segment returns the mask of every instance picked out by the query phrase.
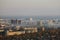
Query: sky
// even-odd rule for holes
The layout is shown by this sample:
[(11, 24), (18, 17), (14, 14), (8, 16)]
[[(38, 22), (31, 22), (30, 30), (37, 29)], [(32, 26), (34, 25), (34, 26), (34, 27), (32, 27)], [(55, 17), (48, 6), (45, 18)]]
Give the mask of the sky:
[(0, 16), (60, 16), (60, 0), (0, 0)]

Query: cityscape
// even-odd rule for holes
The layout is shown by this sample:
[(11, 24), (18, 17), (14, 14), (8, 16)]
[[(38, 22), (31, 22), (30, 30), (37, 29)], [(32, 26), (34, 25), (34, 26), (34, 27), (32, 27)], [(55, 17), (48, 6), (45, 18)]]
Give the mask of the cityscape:
[(23, 18), (17, 19), (13, 18), (13, 19), (4, 18), (0, 18), (0, 40), (60, 40), (60, 19), (56, 18), (48, 19), (43, 20), (45, 19), (39, 19), (37, 20), (36, 16), (34, 20), (34, 17), (29, 17), (27, 18)]
[(0, 0), (0, 40), (60, 40), (60, 0)]

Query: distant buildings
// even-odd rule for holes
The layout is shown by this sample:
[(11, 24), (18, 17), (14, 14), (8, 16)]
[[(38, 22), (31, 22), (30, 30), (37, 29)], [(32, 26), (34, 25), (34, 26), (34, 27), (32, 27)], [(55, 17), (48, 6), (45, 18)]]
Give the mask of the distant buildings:
[(19, 35), (24, 34), (25, 34), (25, 31), (7, 31), (7, 36)]
[(11, 22), (11, 24), (17, 24), (17, 19), (15, 20), (16, 19), (12, 19)]
[(26, 19), (9, 19), (11, 20), (7, 19), (0, 19), (0, 23), (1, 25), (0, 26), (10, 27), (11, 26), (39, 26), (37, 27), (41, 26), (39, 27), (45, 26), (46, 28), (46, 26), (51, 28), (52, 27), (58, 26), (59, 27), (60, 26), (59, 23), (60, 25), (59, 19), (51, 19), (47, 20), (49, 19), (45, 20), (33, 20), (33, 18), (28, 18)]
[[(29, 18), (25, 20), (23, 19), (24, 20), (20, 19), (13, 19), (9, 20), (5, 19), (0, 19), (0, 29), (4, 29), (2, 30), (6, 29), (9, 29), (7, 31), (7, 35), (11, 35), (12, 34), (13, 35), (18, 34), (16, 35), (28, 33), (33, 33), (38, 31), (37, 28), (40, 27), (38, 28), (42, 27), (43, 32), (45, 30), (44, 27), (47, 28), (47, 27), (50, 28), (55, 28), (60, 27), (60, 23), (59, 20), (54, 20), (56, 19), (52, 20), (54, 19), (46, 20), (33, 20), (33, 18)], [(8, 28), (8, 27), (9, 27), (10, 28)]]
[[(32, 27), (34, 28), (27, 27), (29, 28), (22, 28), (25, 30), (21, 31), (22, 29), (20, 31), (18, 30), (11, 30), (11, 29), (6, 31), (6, 34), (4, 34), (8, 36), (19, 35), (27, 33), (33, 33), (38, 32), (37, 28)], [(3, 31), (3, 30), (2, 29), (2, 31)]]
[(28, 33), (33, 33), (38, 32), (37, 28), (33, 27), (27, 27), (29, 28), (24, 28), (25, 32)]

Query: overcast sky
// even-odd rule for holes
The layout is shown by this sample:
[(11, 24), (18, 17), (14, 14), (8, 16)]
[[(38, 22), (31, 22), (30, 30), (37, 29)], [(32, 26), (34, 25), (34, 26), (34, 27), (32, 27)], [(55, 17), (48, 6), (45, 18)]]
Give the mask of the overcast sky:
[(0, 16), (56, 16), (60, 15), (60, 0), (0, 0)]

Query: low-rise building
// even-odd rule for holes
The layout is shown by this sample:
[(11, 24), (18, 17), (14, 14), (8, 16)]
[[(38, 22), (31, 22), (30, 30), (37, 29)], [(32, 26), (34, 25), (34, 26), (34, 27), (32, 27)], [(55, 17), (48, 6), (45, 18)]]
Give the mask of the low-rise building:
[(25, 32), (28, 33), (32, 33), (37, 32), (37, 28), (24, 28)]
[(7, 36), (19, 35), (24, 34), (25, 34), (25, 31), (7, 31)]

